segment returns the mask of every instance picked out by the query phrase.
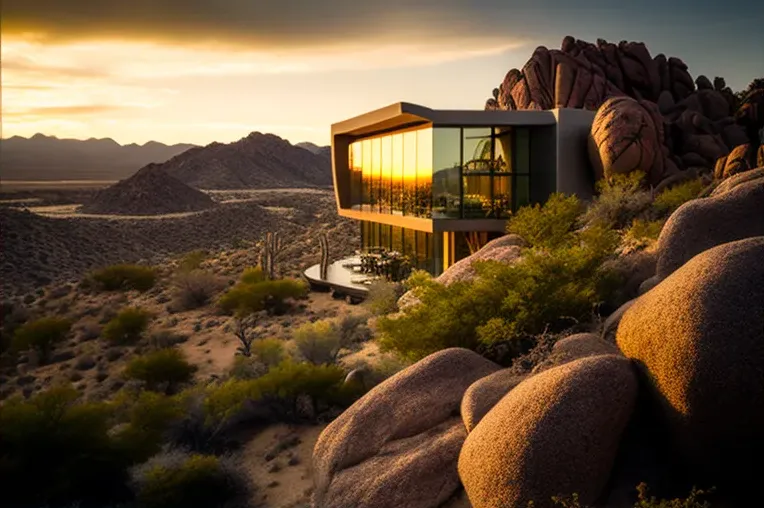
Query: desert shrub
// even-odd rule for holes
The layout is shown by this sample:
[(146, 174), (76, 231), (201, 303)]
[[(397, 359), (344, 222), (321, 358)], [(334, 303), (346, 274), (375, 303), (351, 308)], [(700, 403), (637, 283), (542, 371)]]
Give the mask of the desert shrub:
[(0, 355), (12, 349), (13, 343), (13, 337), (17, 328), (27, 321), (28, 314), (25, 308), (17, 302), (7, 301), (3, 301), (0, 305)]
[(220, 279), (213, 274), (198, 270), (190, 270), (182, 273), (176, 276), (174, 282), (174, 307), (181, 310), (189, 310), (201, 307), (209, 303), (213, 296), (221, 290), (224, 285)]
[(157, 278), (156, 272), (153, 268), (139, 265), (122, 264), (110, 266), (96, 271), (91, 275), (92, 280), (102, 289), (108, 291), (120, 291), (131, 290), (146, 291), (154, 286)]
[[(521, 219), (523, 230), (532, 231), (533, 243), (547, 247), (526, 249), (522, 261), (509, 265), (493, 261), (478, 262), (474, 265), (480, 277), (472, 281), (461, 281), (445, 286), (425, 278), (418, 278), (411, 287), (423, 304), (406, 308), (401, 316), (383, 316), (378, 322), (381, 349), (395, 352), (410, 360), (417, 360), (436, 351), (450, 347), (461, 347), (483, 350), (499, 343), (507, 344), (514, 355), (519, 354), (544, 330), (560, 330), (574, 323), (591, 320), (598, 304), (610, 298), (610, 274), (601, 268), (602, 263), (613, 256), (619, 241), (618, 233), (603, 227), (593, 226), (577, 231), (567, 231), (576, 220), (570, 210), (577, 201), (557, 201), (549, 213), (564, 220), (551, 220), (542, 217), (547, 206), (533, 209)], [(564, 240), (553, 240), (545, 235), (562, 235)]]
[(124, 375), (128, 378), (143, 381), (149, 390), (156, 390), (166, 386), (169, 391), (179, 384), (189, 382), (196, 368), (188, 363), (181, 351), (172, 348), (168, 348), (149, 353), (135, 358), (127, 365)]
[(402, 284), (380, 280), (375, 282), (370, 285), (365, 301), (366, 306), (373, 315), (382, 315), (398, 311), (397, 302), (404, 292), (404, 287)]
[(567, 243), (570, 239), (578, 218), (583, 210), (583, 206), (576, 196), (567, 196), (554, 192), (543, 206), (538, 204), (528, 207), (521, 208), (513, 218), (507, 223), (507, 232), (520, 235), (531, 247), (538, 247), (553, 248)]
[(234, 357), (234, 361), (229, 373), (230, 377), (241, 380), (255, 379), (267, 373), (269, 367), (254, 357), (238, 355)]
[(220, 428), (250, 419), (292, 420), (296, 418), (298, 397), (309, 396), (315, 408), (321, 405), (346, 405), (348, 401), (344, 396), (342, 389), (345, 373), (340, 367), (333, 365), (316, 365), (304, 362), (298, 363), (287, 360), (269, 370), (267, 374), (252, 380), (231, 380), (208, 389), (204, 403), (207, 424), (213, 427)]
[(149, 338), (149, 343), (152, 348), (157, 349), (164, 349), (186, 342), (188, 339), (188, 335), (180, 334), (168, 329), (162, 329), (152, 333)]
[(665, 220), (648, 221), (640, 219), (635, 219), (631, 225), (623, 233), (621, 248), (622, 252), (626, 253), (641, 249), (647, 248), (653, 246), (657, 240), (663, 227)]
[(609, 179), (600, 180), (597, 184), (598, 194), (581, 217), (581, 222), (587, 225), (597, 225), (610, 228), (621, 229), (628, 226), (634, 219), (643, 215), (650, 207), (653, 200), (651, 192), (644, 189), (643, 183), (645, 174), (638, 171), (624, 175), (617, 175)]
[(179, 450), (171, 450), (159, 454), (131, 470), (131, 483), (139, 508), (185, 508), (191, 506), (217, 507), (225, 505), (238, 497), (244, 496), (247, 492), (247, 482), (242, 473), (243, 468), (233, 463), (229, 457), (217, 457), (210, 455), (194, 454)]
[(201, 265), (207, 258), (207, 253), (202, 250), (196, 250), (189, 252), (182, 256), (178, 263), (178, 270), (181, 272), (189, 272), (200, 269)]
[(113, 437), (133, 462), (141, 462), (147, 460), (150, 456), (159, 452), (167, 434), (172, 425), (182, 417), (182, 407), (178, 399), (159, 393), (148, 391), (130, 391), (122, 389), (116, 396), (113, 403), (119, 419), (125, 423)]
[(286, 359), (287, 355), (282, 341), (276, 338), (263, 338), (255, 341), (252, 345), (252, 355), (260, 362), (268, 367), (276, 366)]
[(704, 187), (702, 180), (699, 178), (683, 182), (667, 189), (656, 196), (653, 205), (654, 209), (663, 215), (669, 215), (687, 201), (697, 198), (702, 191)]
[(99, 337), (102, 331), (102, 329), (96, 319), (89, 318), (84, 320), (79, 324), (78, 329), (78, 338), (82, 341), (88, 341), (93, 340)]
[(247, 284), (254, 284), (265, 281), (267, 278), (265, 274), (260, 266), (251, 267), (244, 270), (240, 278), (240, 282)]
[(219, 306), (224, 312), (229, 314), (233, 313), (248, 314), (264, 311), (272, 313), (280, 313), (289, 308), (289, 300), (302, 298), (307, 294), (308, 288), (304, 282), (293, 279), (282, 279), (278, 280), (266, 280), (255, 283), (240, 282), (219, 298)]
[[(677, 498), (669, 500), (659, 500), (654, 497), (648, 497), (648, 490), (645, 483), (642, 483), (637, 486), (638, 499), (633, 508), (710, 508), (711, 504), (706, 501), (701, 501), (702, 497), (710, 493), (713, 489), (706, 491), (697, 489), (693, 487), (687, 498)], [(552, 499), (553, 504), (562, 508), (589, 508), (585, 505), (581, 504), (578, 494), (575, 493), (569, 496), (553, 496)], [(530, 502), (528, 508), (532, 508), (536, 503)]]
[(133, 343), (140, 340), (148, 325), (152, 315), (149, 312), (137, 307), (129, 307), (122, 310), (106, 324), (102, 331), (102, 337), (116, 344), (126, 344)]
[(369, 316), (365, 315), (357, 315), (349, 314), (340, 319), (339, 326), (342, 343), (347, 345), (369, 341), (372, 336), (372, 332), (368, 325)]
[(128, 463), (120, 448), (108, 435), (112, 410), (106, 403), (85, 403), (78, 401), (78, 392), (70, 387), (57, 387), (36, 394), (28, 399), (10, 398), (0, 405), (0, 446), (2, 453), (0, 464), (0, 476), (3, 480), (3, 501), (8, 506), (62, 505), (66, 503), (102, 501), (117, 498), (124, 494), (125, 469)]
[(47, 359), (55, 344), (62, 342), (67, 336), (71, 328), (71, 321), (60, 318), (51, 317), (38, 319), (24, 324), (17, 328), (14, 333), (13, 344), (14, 348), (18, 350), (33, 349), (39, 353), (41, 359)]
[(312, 323), (308, 322), (294, 329), (292, 333), (292, 337), (299, 353), (308, 361), (314, 364), (329, 364), (335, 362), (340, 349), (343, 347), (341, 331), (338, 325), (332, 320), (326, 319)]

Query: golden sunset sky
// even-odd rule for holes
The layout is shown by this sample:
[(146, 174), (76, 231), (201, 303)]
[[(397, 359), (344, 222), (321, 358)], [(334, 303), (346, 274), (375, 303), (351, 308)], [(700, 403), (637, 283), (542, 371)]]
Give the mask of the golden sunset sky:
[(121, 143), (154, 141), (201, 143), (234, 141), (253, 131), (271, 132), (289, 140), (328, 144), (330, 124), (400, 100), (436, 108), (479, 109), (510, 68), (521, 67), (539, 44), (556, 49), (566, 34), (594, 42), (598, 37), (616, 42), (623, 39), (644, 41), (652, 52), (682, 57), (693, 75), (724, 76), (735, 91), (746, 86), (753, 78), (764, 75), (764, 53), (756, 43), (764, 18), (763, 2), (733, 0), (722, 2), (648, 0), (628, 3), (613, 1), (387, 0), (383, 2), (299, 0), (189, 0), (71, 0), (3, 0), (2, 11), (2, 138), (39, 133), (80, 139), (110, 137)]

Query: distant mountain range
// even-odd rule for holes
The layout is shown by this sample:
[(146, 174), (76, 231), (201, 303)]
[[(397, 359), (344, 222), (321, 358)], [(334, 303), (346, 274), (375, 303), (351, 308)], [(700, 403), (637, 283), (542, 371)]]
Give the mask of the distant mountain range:
[(191, 144), (166, 145), (155, 141), (150, 141), (142, 145), (134, 144), (121, 145), (112, 139), (98, 139), (92, 138), (87, 140), (65, 139), (37, 134), (29, 138), (14, 136), (0, 141), (0, 179), (15, 180), (119, 180), (130, 176), (143, 166), (153, 162), (163, 162), (176, 155), (196, 146)]
[(263, 188), (315, 187), (332, 186), (331, 161), (328, 148), (305, 143), (294, 145), (276, 135), (254, 132), (246, 137), (229, 144), (213, 143), (204, 147), (196, 147), (188, 150), (157, 166), (173, 177), (190, 186), (204, 190)]
[(190, 186), (200, 189), (228, 189), (302, 187), (322, 187), (332, 185), (330, 146), (323, 147), (307, 142), (294, 145), (276, 135), (254, 132), (241, 140), (226, 144), (215, 142), (203, 147), (190, 144), (167, 145), (153, 141), (140, 145), (134, 144), (122, 145), (111, 139), (90, 139), (86, 140), (64, 139), (38, 134), (28, 138), (16, 136), (0, 141), (0, 179), (9, 180), (122, 180), (130, 177), (143, 167), (153, 163), (169, 175)]

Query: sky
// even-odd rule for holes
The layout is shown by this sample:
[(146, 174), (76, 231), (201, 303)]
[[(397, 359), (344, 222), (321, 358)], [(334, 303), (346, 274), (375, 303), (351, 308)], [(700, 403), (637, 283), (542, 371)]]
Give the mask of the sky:
[(110, 137), (120, 143), (156, 141), (203, 144), (235, 141), (254, 131), (274, 133), (293, 142), (330, 143), (330, 124), (400, 101), (447, 109), (480, 109), (510, 68), (521, 68), (538, 45), (557, 50), (566, 34), (595, 43), (596, 39), (644, 41), (653, 56), (659, 53), (683, 58), (692, 75), (723, 76), (734, 91), (745, 87), (756, 77), (764, 76), (764, 55), (761, 28), (764, 23), (764, 2), (745, 0), (641, 0), (637, 2), (586, 0), (383, 0), (33, 0), (3, 0), (1, 26), (2, 138), (39, 133), (77, 139)]

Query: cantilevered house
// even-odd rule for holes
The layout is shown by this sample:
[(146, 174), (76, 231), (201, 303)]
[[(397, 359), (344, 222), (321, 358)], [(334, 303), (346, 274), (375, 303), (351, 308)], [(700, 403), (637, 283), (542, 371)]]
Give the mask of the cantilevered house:
[(363, 248), (381, 247), (407, 254), (415, 266), (437, 275), (449, 266), (504, 232), (507, 219), (523, 205), (543, 202), (555, 191), (587, 198), (592, 194), (593, 178), (586, 150), (586, 140), (595, 112), (575, 109), (560, 109), (537, 111), (434, 110), (409, 103), (398, 103), (331, 125), (334, 186), (339, 215), (358, 220)]

